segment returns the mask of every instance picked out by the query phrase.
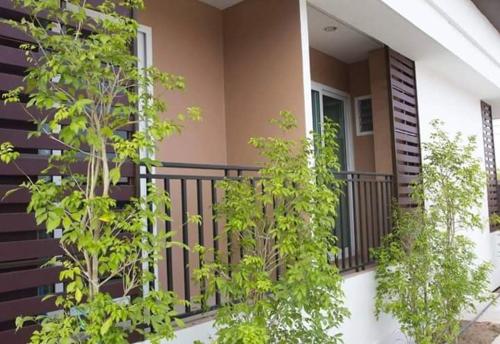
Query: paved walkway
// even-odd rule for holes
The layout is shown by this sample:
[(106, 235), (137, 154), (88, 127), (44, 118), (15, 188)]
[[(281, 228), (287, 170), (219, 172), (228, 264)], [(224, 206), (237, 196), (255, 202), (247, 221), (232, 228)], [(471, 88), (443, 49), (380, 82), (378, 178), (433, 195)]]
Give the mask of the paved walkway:
[[(500, 324), (500, 299), (497, 299), (496, 303), (495, 303), (488, 308), (476, 321), (481, 322), (489, 322), (497, 324)], [(477, 314), (468, 314), (464, 316), (464, 320), (473, 320)], [(491, 343), (494, 344), (500, 344), (500, 335)], [(484, 304), (476, 309), (481, 310), (488, 305)]]

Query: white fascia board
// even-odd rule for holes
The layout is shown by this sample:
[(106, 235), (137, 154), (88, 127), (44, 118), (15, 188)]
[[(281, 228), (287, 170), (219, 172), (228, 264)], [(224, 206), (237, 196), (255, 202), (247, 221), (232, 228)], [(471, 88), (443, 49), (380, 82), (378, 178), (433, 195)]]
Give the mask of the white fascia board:
[(410, 1), (392, 0), (380, 0), (441, 45), (463, 61), (500, 89), (500, 35), (475, 6), (468, 0), (414, 0)]

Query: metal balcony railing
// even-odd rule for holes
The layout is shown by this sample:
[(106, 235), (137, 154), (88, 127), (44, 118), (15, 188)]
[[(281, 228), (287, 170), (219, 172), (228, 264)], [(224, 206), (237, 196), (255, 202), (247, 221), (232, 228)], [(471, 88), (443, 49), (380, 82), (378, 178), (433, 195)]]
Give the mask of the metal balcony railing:
[[(145, 182), (152, 182), (169, 193), (172, 201), (171, 207), (164, 210), (172, 221), (156, 224), (154, 230), (161, 231), (174, 231), (173, 240), (192, 248), (199, 244), (216, 251), (223, 250), (230, 252), (229, 259), (236, 259), (241, 253), (233, 239), (220, 236), (222, 225), (214, 217), (214, 205), (218, 203), (222, 197), (222, 192), (217, 187), (217, 181), (227, 178), (238, 180), (242, 177), (257, 178), (258, 167), (176, 163), (162, 163), (162, 167), (157, 167), (154, 173), (143, 173), (139, 176)], [(380, 246), (383, 236), (391, 231), (391, 205), (393, 194), (392, 175), (347, 171), (335, 172), (335, 176), (344, 181), (342, 193), (337, 212), (337, 224), (332, 230), (338, 238), (339, 254), (332, 259), (341, 272), (362, 270), (374, 261), (370, 249)], [(193, 271), (200, 266), (200, 257), (194, 251), (175, 246), (166, 250), (164, 259), (156, 266), (160, 287), (176, 293), (182, 298), (189, 301), (204, 291), (193, 280)], [(182, 318), (204, 312), (199, 306), (189, 304), (177, 310)], [(209, 297), (208, 309), (218, 308), (222, 301), (220, 295), (216, 294)], [(188, 215), (199, 215), (202, 219), (200, 224), (188, 224)]]

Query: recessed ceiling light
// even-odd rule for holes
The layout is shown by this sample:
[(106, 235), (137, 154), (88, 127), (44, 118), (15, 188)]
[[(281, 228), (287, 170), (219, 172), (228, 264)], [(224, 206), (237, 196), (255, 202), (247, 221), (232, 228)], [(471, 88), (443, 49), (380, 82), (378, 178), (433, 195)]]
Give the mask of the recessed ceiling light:
[(333, 32), (337, 30), (337, 27), (335, 26), (327, 26), (322, 29), (326, 32)]

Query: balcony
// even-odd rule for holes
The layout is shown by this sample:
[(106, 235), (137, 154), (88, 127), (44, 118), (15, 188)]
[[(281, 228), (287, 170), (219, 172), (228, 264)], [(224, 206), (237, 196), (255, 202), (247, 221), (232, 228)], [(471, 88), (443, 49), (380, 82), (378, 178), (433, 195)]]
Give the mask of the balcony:
[[(141, 179), (145, 182), (155, 183), (157, 187), (162, 188), (171, 195), (172, 207), (164, 210), (171, 217), (171, 221), (148, 226), (151, 231), (174, 231), (173, 240), (182, 243), (192, 250), (175, 247), (167, 249), (164, 253), (164, 258), (155, 268), (158, 279), (158, 287), (174, 292), (187, 301), (191, 301), (202, 292), (199, 285), (193, 280), (193, 271), (200, 266), (200, 258), (193, 248), (197, 245), (201, 245), (216, 252), (230, 252), (228, 259), (234, 262), (239, 260), (243, 254), (238, 245), (238, 237), (225, 237), (220, 235), (223, 224), (214, 218), (214, 205), (218, 203), (223, 196), (217, 185), (218, 181), (228, 178), (236, 181), (245, 178), (255, 179), (259, 168), (245, 166), (178, 163), (164, 163), (152, 173), (141, 174)], [(340, 249), (339, 254), (331, 258), (332, 264), (336, 264), (340, 271), (344, 273), (363, 270), (374, 261), (370, 249), (379, 247), (383, 238), (391, 229), (391, 204), (393, 196), (393, 183), (391, 175), (362, 172), (343, 171), (334, 173), (337, 178), (344, 181), (339, 207), (336, 226), (332, 230), (338, 238), (337, 244)], [(204, 312), (199, 305), (191, 304), (177, 310), (181, 317), (189, 317)], [(209, 297), (208, 309), (216, 309), (222, 301), (218, 294)], [(198, 224), (188, 224), (188, 214), (201, 216), (202, 221)], [(275, 278), (279, 278), (283, 269), (278, 269)], [(273, 209), (262, 209), (269, 214)]]

